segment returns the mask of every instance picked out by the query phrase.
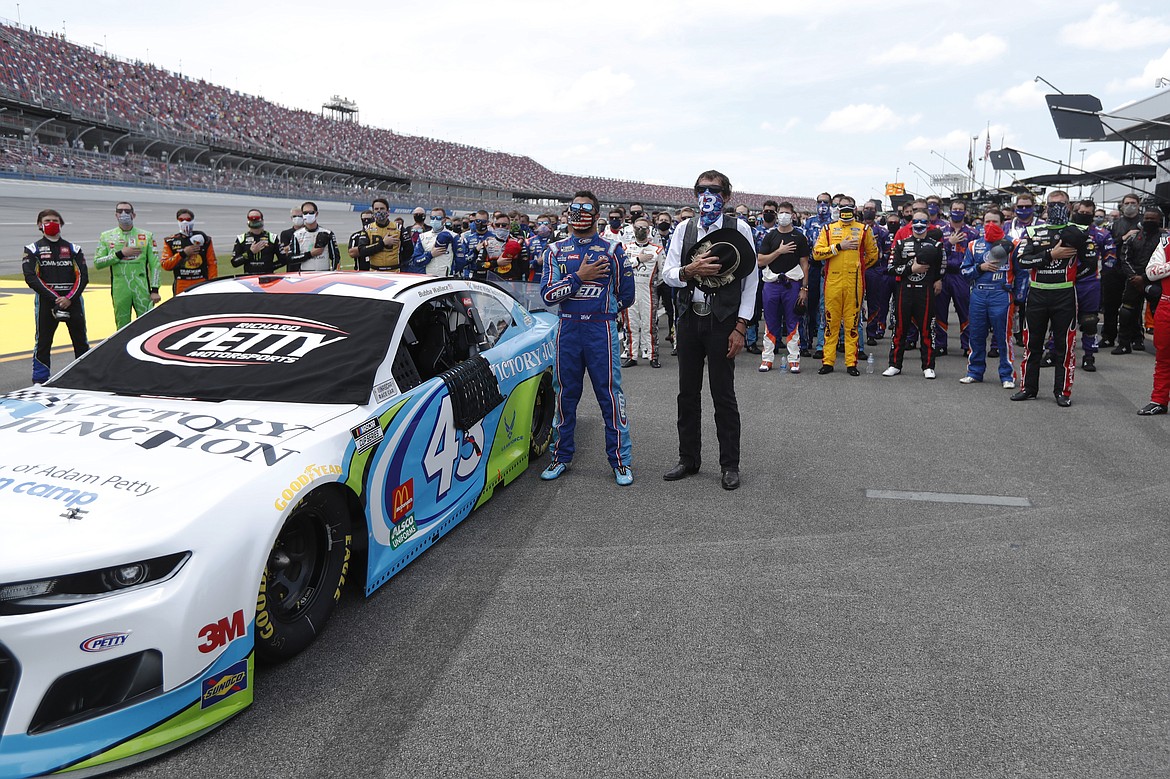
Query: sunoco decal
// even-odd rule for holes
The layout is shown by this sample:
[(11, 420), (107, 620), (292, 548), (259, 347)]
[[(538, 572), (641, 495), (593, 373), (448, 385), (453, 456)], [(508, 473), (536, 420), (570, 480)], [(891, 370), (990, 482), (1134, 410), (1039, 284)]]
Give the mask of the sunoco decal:
[(222, 701), (231, 696), (248, 688), (248, 660), (243, 660), (231, 666), (223, 672), (203, 680), (200, 708), (206, 709)]
[(323, 322), (291, 316), (234, 314), (229, 316), (199, 316), (162, 325), (130, 340), (126, 346), (127, 355), (141, 361), (170, 365), (214, 367), (273, 364), (293, 364), (317, 349), (334, 345), (347, 340), (349, 333)]

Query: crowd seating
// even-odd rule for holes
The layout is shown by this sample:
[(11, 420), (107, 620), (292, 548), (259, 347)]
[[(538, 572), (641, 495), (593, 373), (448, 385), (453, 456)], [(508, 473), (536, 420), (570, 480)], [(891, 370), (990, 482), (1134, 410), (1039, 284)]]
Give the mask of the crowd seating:
[[(574, 176), (551, 171), (531, 158), (327, 118), (313, 112), (289, 108), (206, 81), (190, 79), (145, 63), (114, 58), (60, 37), (8, 24), (0, 26), (0, 92), (19, 100), (135, 130), (151, 137), (190, 139), (198, 143), (226, 145), (284, 159), (364, 170), (376, 169), (405, 178), (553, 197), (588, 187), (605, 201), (683, 204), (694, 200), (689, 188), (604, 178)], [(139, 167), (110, 161), (85, 160), (103, 173), (125, 175)], [(223, 175), (229, 185), (252, 186), (247, 175), (228, 170)], [(760, 209), (765, 195), (740, 193), (735, 200)], [(811, 199), (788, 197), (800, 209), (812, 208)], [(210, 172), (204, 175), (209, 188), (221, 184)], [(81, 162), (70, 155), (58, 155), (76, 166)], [(28, 163), (53, 165), (43, 158)]]

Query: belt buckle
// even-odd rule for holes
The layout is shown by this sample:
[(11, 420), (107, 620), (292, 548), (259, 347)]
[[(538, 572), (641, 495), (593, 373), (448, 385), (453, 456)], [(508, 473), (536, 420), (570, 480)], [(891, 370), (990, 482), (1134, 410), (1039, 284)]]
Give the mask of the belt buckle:
[(692, 303), (692, 311), (698, 316), (704, 317), (711, 314), (711, 305), (704, 301)]

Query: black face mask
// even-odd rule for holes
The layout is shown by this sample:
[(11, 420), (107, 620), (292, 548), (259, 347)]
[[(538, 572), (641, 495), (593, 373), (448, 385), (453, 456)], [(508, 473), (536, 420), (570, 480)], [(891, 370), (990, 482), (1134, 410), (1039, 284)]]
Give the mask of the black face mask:
[(762, 217), (764, 222), (770, 224), (774, 222), (776, 218), (776, 211), (769, 209), (762, 211)]
[(1147, 232), (1154, 233), (1161, 231), (1161, 220), (1143, 220), (1142, 225), (1143, 229)]
[(413, 217), (415, 223), (419, 224), (423, 224), (426, 220), (426, 214), (415, 214)]
[(1071, 223), (1081, 226), (1087, 226), (1093, 223), (1093, 214), (1077, 213), (1073, 213), (1070, 218)]

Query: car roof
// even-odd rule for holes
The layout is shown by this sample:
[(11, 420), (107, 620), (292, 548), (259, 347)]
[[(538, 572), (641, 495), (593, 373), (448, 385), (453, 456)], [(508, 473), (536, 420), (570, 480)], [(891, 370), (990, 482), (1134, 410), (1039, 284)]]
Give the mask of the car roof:
[(325, 272), (289, 273), (226, 278), (200, 285), (184, 294), (220, 294), (234, 292), (244, 292), (274, 294), (322, 294), (342, 296), (378, 298), (388, 300), (400, 300), (406, 291), (430, 284), (449, 283), (460, 279), (407, 273), (357, 272)]

